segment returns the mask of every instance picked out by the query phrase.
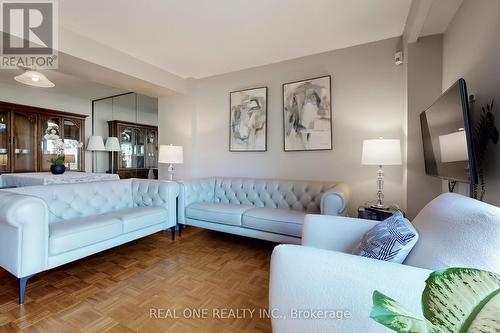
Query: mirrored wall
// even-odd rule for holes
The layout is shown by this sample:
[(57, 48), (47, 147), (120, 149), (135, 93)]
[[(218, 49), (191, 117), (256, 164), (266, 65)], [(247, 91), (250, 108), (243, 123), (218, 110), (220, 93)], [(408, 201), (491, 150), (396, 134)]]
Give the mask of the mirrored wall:
[(109, 172), (113, 169), (122, 178), (137, 177), (144, 178), (151, 170), (157, 170), (157, 153), (158, 99), (134, 93), (129, 93), (93, 101), (93, 135), (101, 135), (105, 141), (110, 136), (118, 137), (121, 151), (114, 154), (113, 163), (113, 168), (111, 168), (111, 152), (99, 152), (95, 154), (97, 160), (95, 172)]

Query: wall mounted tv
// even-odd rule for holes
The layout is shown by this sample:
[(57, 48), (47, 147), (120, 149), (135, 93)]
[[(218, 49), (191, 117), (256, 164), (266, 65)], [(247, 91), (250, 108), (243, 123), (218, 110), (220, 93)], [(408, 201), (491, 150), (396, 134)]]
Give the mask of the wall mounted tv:
[(474, 149), (467, 89), (465, 80), (460, 79), (444, 93), (426, 110), (420, 114), (426, 174), (451, 181), (473, 184), (477, 184), (477, 174), (474, 153)]

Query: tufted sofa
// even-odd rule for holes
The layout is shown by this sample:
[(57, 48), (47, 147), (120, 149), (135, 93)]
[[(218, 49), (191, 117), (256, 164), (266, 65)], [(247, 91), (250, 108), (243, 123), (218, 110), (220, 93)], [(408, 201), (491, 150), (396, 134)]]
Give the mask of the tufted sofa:
[(179, 185), (174, 182), (132, 179), (123, 180), (59, 185), (35, 186), (0, 190), (0, 266), (19, 278), (20, 290), (20, 303), (24, 303), (24, 289), (28, 278), (35, 274), (151, 234), (171, 227), (173, 236), (176, 223), (176, 198), (179, 192)]
[(295, 243), (300, 243), (302, 227), (305, 214), (342, 215), (346, 213), (350, 194), (349, 188), (345, 183), (332, 182), (237, 178), (214, 177), (180, 182), (179, 208), (178, 221), (180, 225), (190, 225), (235, 234), (278, 242)]

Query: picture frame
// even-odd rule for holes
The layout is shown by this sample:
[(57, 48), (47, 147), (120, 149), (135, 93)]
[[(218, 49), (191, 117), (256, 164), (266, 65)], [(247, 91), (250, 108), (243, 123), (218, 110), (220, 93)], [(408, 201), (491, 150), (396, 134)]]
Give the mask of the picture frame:
[(282, 87), (283, 137), (283, 148), (285, 152), (298, 151), (312, 151), (333, 150), (332, 90), (331, 81), (331, 75), (326, 75), (284, 83)]
[(234, 91), (229, 92), (229, 152), (263, 152), (267, 151), (267, 109), (268, 89), (266, 86), (258, 87)]

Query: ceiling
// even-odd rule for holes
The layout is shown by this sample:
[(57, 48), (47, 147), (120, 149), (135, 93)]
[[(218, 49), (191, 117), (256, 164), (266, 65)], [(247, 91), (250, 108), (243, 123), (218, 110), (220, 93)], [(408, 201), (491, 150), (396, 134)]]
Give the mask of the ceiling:
[(169, 72), (184, 78), (200, 78), (277, 62), (402, 35), (412, 0), (174, 0), (87, 0), (83, 1), (69, 0), (59, 0), (59, 19), (62, 27)]
[(441, 0), (437, 1), (433, 1), (432, 5), (429, 11), (421, 31), (421, 36), (425, 36), (444, 33), (447, 30), (448, 26), (454, 17), (456, 13), (462, 4), (463, 0)]

